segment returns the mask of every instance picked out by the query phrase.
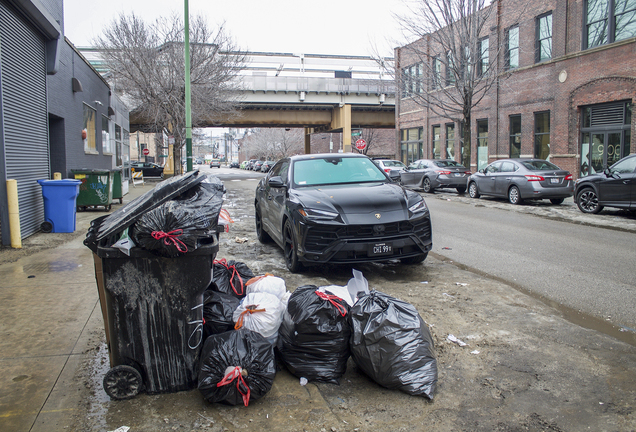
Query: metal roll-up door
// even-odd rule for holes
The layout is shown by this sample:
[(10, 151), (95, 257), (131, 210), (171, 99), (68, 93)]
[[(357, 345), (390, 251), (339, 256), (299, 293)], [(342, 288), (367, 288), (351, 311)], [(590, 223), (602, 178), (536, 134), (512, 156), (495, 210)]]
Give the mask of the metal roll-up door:
[(17, 179), (20, 216), (21, 234), (23, 238), (37, 232), (44, 219), (43, 203), (41, 187), (36, 180), (50, 178), (46, 89), (46, 69), (45, 40), (36, 30), (5, 4), (0, 3), (0, 44), (2, 110), (4, 131), (4, 148), (7, 179)]

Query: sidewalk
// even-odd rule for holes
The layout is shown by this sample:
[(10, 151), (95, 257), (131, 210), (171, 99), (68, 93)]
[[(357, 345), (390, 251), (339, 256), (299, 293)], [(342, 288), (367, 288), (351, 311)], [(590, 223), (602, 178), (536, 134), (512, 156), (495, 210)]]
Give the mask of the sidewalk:
[[(0, 343), (0, 429), (4, 431), (44, 431), (56, 429), (53, 425), (73, 414), (82, 401), (78, 400), (82, 383), (73, 382), (74, 373), (85, 357), (95, 353), (87, 352), (89, 336), (86, 329), (103, 327), (95, 281), (92, 253), (83, 243), (90, 221), (105, 214), (103, 210), (77, 212), (75, 233), (38, 233), (24, 240), (23, 251), (2, 251), (6, 255), (13, 253), (17, 261), (0, 264), (0, 329), (2, 336)], [(147, 182), (142, 186), (132, 187), (122, 200), (124, 205), (154, 187), (155, 182)], [(115, 202), (111, 213), (122, 206)], [(41, 247), (41, 252), (31, 253)], [(94, 324), (88, 320), (100, 320)]]

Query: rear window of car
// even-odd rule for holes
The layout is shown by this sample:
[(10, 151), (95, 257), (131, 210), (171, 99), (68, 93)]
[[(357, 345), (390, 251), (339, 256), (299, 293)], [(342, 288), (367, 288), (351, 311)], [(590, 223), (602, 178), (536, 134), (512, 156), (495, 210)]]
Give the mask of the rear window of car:
[(435, 161), (435, 165), (439, 167), (459, 167), (464, 168), (463, 165), (462, 165), (455, 161), (449, 160), (445, 160), (441, 161)]
[(390, 160), (386, 160), (384, 161), (383, 162), (384, 166), (389, 167), (397, 167), (402, 168), (406, 166), (400, 161)]
[(293, 178), (294, 185), (302, 186), (309, 186), (335, 184), (368, 182), (387, 181), (386, 177), (380, 169), (370, 160), (366, 158), (353, 158), (334, 157), (330, 158), (320, 158), (294, 161)]
[(559, 167), (547, 161), (543, 160), (534, 160), (530, 161), (526, 161), (522, 162), (523, 166), (532, 171), (555, 170), (560, 170)]

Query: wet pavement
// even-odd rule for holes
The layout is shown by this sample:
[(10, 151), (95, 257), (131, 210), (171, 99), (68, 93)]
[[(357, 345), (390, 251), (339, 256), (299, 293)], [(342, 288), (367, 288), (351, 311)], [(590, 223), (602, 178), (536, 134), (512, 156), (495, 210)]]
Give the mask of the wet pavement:
[[(109, 431), (128, 425), (131, 432), (181, 430), (231, 431), (236, 430), (310, 431), (532, 430), (565, 431), (592, 430), (623, 431), (636, 429), (636, 348), (603, 334), (580, 327), (565, 320), (554, 309), (499, 282), (463, 270), (443, 260), (430, 256), (422, 266), (407, 267), (396, 264), (360, 266), (371, 286), (413, 303), (432, 329), (440, 366), (439, 389), (434, 402), (378, 387), (350, 364), (339, 386), (323, 384), (300, 385), (297, 378), (281, 369), (269, 394), (249, 408), (207, 404), (196, 390), (162, 395), (140, 395), (130, 401), (111, 401), (100, 386), (109, 365), (91, 251), (81, 243), (91, 220), (105, 213), (98, 210), (78, 213), (75, 234), (37, 234), (25, 240), (23, 248), (38, 252), (2, 251), (16, 258), (3, 259), (0, 265), (0, 371), (0, 431)], [(250, 194), (255, 181), (227, 182), (228, 194), (225, 206), (235, 219), (230, 232), (223, 235), (218, 256), (246, 262), (257, 275), (268, 271), (285, 278), (289, 291), (307, 283), (344, 285), (351, 276), (351, 268), (326, 266), (301, 275), (287, 273), (279, 249), (255, 241)], [(632, 213), (607, 209), (600, 215), (583, 215), (570, 200), (560, 206), (542, 205), (513, 206), (502, 201), (483, 198), (476, 203), (470, 197), (445, 192), (426, 195), (426, 199), (457, 199), (492, 207), (636, 233), (636, 218)], [(153, 187), (153, 182), (131, 189), (123, 204)], [(469, 344), (463, 348), (446, 338), (452, 333)]]

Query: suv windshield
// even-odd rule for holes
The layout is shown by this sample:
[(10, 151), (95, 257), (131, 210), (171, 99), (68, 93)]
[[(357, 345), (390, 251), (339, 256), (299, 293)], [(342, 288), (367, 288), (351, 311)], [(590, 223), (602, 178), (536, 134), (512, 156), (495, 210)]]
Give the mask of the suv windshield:
[(309, 186), (335, 184), (368, 182), (387, 181), (387, 179), (383, 172), (370, 160), (366, 158), (350, 158), (335, 157), (331, 158), (320, 158), (294, 161), (293, 176), (293, 181), (296, 186)]

